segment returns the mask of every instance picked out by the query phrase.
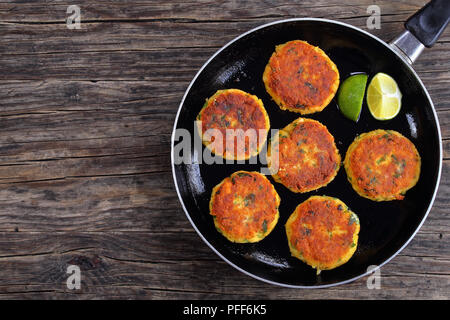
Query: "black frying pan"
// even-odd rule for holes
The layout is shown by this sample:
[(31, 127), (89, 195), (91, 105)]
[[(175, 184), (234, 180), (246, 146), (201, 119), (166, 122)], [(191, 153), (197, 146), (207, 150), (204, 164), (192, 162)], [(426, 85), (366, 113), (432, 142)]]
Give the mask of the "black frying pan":
[[(223, 47), (209, 59), (193, 79), (182, 100), (175, 123), (172, 141), (172, 163), (175, 185), (185, 213), (199, 235), (220, 257), (239, 270), (260, 280), (275, 284), (292, 287), (322, 287), (346, 283), (368, 274), (368, 267), (374, 265), (380, 267), (391, 259), (406, 246), (424, 222), (430, 210), (436, 194), (441, 172), (442, 158), (442, 146), (438, 120), (431, 100), (424, 86), (410, 64), (418, 55), (423, 47), (418, 39), (427, 46), (431, 46), (448, 23), (449, 15), (449, 0), (434, 0), (405, 23), (407, 31), (390, 45), (364, 31), (344, 23), (322, 19), (291, 19), (267, 24), (245, 33)], [(398, 130), (415, 144), (422, 158), (421, 176), (416, 186), (407, 192), (405, 199), (401, 201), (375, 202), (361, 197), (353, 190), (346, 177), (345, 170), (341, 168), (336, 178), (327, 186), (316, 191), (303, 194), (295, 194), (270, 178), (281, 198), (280, 218), (274, 230), (262, 242), (251, 244), (237, 244), (229, 242), (215, 229), (208, 205), (213, 187), (234, 172), (240, 170), (259, 171), (263, 164), (196, 164), (194, 146), (192, 150), (191, 164), (175, 164), (174, 145), (179, 144), (175, 129), (187, 129), (194, 138), (194, 121), (205, 100), (220, 89), (237, 88), (256, 95), (262, 99), (271, 121), (271, 128), (282, 128), (301, 115), (287, 111), (282, 111), (271, 99), (264, 87), (262, 76), (264, 69), (276, 45), (295, 39), (304, 40), (323, 49), (336, 64), (342, 80), (354, 72), (366, 72), (370, 77), (379, 72), (389, 73), (396, 80), (403, 95), (401, 112), (394, 119), (387, 121), (378, 121), (372, 118), (364, 101), (362, 115), (356, 124), (344, 118), (340, 113), (334, 100), (321, 112), (307, 116), (323, 123), (334, 136), (341, 155), (345, 156), (346, 150), (357, 134), (380, 128)], [(361, 228), (357, 251), (347, 263), (333, 270), (324, 271), (317, 277), (315, 270), (290, 255), (284, 228), (287, 219), (296, 206), (312, 195), (326, 195), (340, 198), (359, 216)]]

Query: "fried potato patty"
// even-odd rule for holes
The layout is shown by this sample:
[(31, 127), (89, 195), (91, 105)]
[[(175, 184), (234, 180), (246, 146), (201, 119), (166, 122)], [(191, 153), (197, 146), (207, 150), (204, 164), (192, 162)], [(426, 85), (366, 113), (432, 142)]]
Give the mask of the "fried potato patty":
[(376, 201), (402, 200), (406, 191), (416, 185), (420, 175), (421, 159), (419, 154), (413, 143), (408, 139), (396, 131), (379, 129), (359, 135), (348, 148), (344, 162), (344, 166), (347, 173), (347, 177), (353, 188), (357, 193), (363, 197)]
[(334, 96), (339, 86), (339, 72), (336, 66), (326, 54), (319, 48), (311, 45), (304, 41), (298, 40), (294, 40), (277, 46), (266, 67), (263, 76), (263, 81), (268, 92), (281, 109), (306, 114), (322, 111), (327, 106)]
[(336, 198), (325, 196), (312, 196), (297, 207), (289, 218), (285, 226), (290, 250), (292, 255), (316, 269), (318, 274), (322, 270), (328, 270), (333, 269), (347, 262), (352, 256), (356, 250), (360, 228), (358, 217), (340, 200)]
[[(298, 118), (283, 129), (279, 130), (279, 135), (271, 141), (268, 150), (268, 164), (272, 171), (272, 175), (275, 181), (282, 184), (292, 191), (302, 193), (312, 191), (324, 186), (333, 180), (339, 170), (341, 159), (339, 152), (335, 145), (334, 138), (323, 124), (315, 120), (304, 118)], [(278, 168), (277, 172), (273, 171)]]
[[(237, 89), (218, 90), (212, 97), (209, 97), (197, 117), (197, 128), (202, 138), (203, 144), (215, 154), (221, 156), (226, 159), (237, 160), (245, 160), (259, 153), (267, 138), (267, 134), (270, 128), (270, 121), (262, 102), (258, 97)], [(222, 139), (216, 140), (218, 136), (215, 132), (219, 132)]]
[(239, 243), (254, 242), (258, 242), (267, 236), (273, 229), (278, 221), (279, 215), (278, 208), (280, 203), (280, 199), (274, 187), (266, 177), (257, 172), (238, 171), (226, 178), (219, 184), (213, 188), (210, 204), (210, 213), (214, 218), (214, 223), (218, 231), (226, 237), (230, 241)]

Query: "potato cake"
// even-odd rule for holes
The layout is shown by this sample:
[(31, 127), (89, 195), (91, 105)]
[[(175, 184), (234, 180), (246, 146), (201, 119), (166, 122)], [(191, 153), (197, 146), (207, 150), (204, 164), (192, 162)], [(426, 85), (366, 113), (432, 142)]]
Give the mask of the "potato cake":
[(312, 196), (304, 202), (298, 205), (287, 221), (285, 226), (290, 250), (292, 255), (316, 269), (318, 274), (323, 270), (328, 270), (333, 269), (347, 262), (352, 256), (357, 248), (358, 236), (360, 229), (359, 220), (356, 214), (351, 211), (342, 201), (336, 198), (325, 196)]
[(210, 214), (213, 215), (215, 225), (218, 231), (222, 234), (229, 240), (237, 243), (258, 242), (267, 236), (273, 229), (278, 221), (279, 215), (278, 208), (280, 203), (280, 199), (274, 187), (266, 177), (257, 172), (238, 171), (226, 178), (219, 184), (213, 188), (210, 204)]
[(349, 147), (344, 162), (344, 166), (347, 173), (347, 177), (353, 188), (357, 193), (363, 197), (376, 201), (402, 200), (406, 191), (415, 186), (420, 176), (421, 158), (414, 144), (408, 139), (396, 131), (378, 129), (358, 136)]
[[(268, 158), (269, 168), (278, 168), (277, 172), (272, 171), (272, 175), (275, 181), (281, 183), (293, 192), (302, 193), (312, 191), (324, 186), (331, 182), (336, 175), (340, 167), (341, 158), (338, 150), (335, 145), (334, 138), (323, 124), (315, 120), (304, 118), (298, 118), (283, 129), (279, 130), (279, 135), (271, 141), (268, 150)], [(272, 147), (274, 152), (278, 152), (278, 156), (272, 154)]]
[(304, 41), (298, 40), (294, 40), (277, 46), (268, 63), (263, 74), (263, 81), (267, 91), (281, 109), (306, 114), (322, 111), (327, 106), (334, 96), (339, 86), (339, 72), (336, 66), (326, 54), (318, 47), (313, 46)]
[[(245, 160), (259, 153), (267, 138), (267, 134), (270, 128), (270, 121), (262, 102), (258, 97), (237, 89), (229, 89), (225, 90), (219, 90), (211, 97), (206, 102), (197, 117), (197, 128), (202, 138), (202, 143), (215, 154), (227, 159), (234, 160)], [(219, 131), (223, 141), (216, 141), (215, 130)], [(235, 133), (227, 135), (227, 131)], [(250, 135), (253, 131), (254, 135)]]

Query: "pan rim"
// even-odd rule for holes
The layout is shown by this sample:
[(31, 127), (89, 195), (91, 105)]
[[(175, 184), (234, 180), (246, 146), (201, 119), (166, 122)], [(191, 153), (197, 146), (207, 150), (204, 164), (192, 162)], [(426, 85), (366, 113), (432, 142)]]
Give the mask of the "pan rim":
[[(442, 171), (442, 159), (443, 151), (441, 131), (437, 114), (431, 98), (426, 88), (418, 75), (409, 63), (387, 43), (379, 38), (364, 30), (343, 22), (321, 18), (292, 18), (288, 19), (279, 20), (261, 25), (241, 34), (227, 43), (214, 53), (202, 66), (197, 72), (187, 88), (179, 105), (177, 113), (174, 121), (174, 125), (171, 137), (171, 161), (172, 173), (177, 194), (185, 214), (194, 229), (200, 237), (212, 250), (216, 254), (223, 260), (239, 271), (255, 279), (272, 285), (289, 288), (304, 289), (309, 289), (328, 288), (353, 282), (376, 271), (396, 257), (413, 239), (424, 223), (430, 212), (435, 200), (440, 183)], [(295, 285), (273, 281), (263, 278), (243, 269), (229, 260), (218, 251), (202, 234), (193, 221), (183, 201), (178, 185), (175, 169), (174, 152), (175, 134), (180, 113), (186, 98), (197, 78), (215, 57), (232, 44), (242, 38), (258, 30), (266, 28), (273, 25), (296, 21), (312, 21), (323, 22), (343, 26), (352, 29), (365, 35), (380, 43), (400, 58), (419, 83), (428, 100), (432, 110), (439, 140), (439, 162), (437, 178), (432, 197), (424, 216), (417, 227), (406, 242), (393, 254), (379, 265), (372, 269), (352, 278), (338, 282), (329, 284), (309, 286), (301, 285)]]

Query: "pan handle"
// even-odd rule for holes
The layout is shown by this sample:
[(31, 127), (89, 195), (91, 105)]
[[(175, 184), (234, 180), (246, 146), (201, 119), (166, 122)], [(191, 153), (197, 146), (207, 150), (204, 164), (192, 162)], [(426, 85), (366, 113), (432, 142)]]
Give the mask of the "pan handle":
[(416, 60), (425, 47), (432, 47), (444, 30), (448, 24), (450, 19), (450, 0), (432, 0), (406, 21), (405, 26), (406, 30), (396, 38), (390, 42), (391, 46), (398, 52), (411, 64)]

